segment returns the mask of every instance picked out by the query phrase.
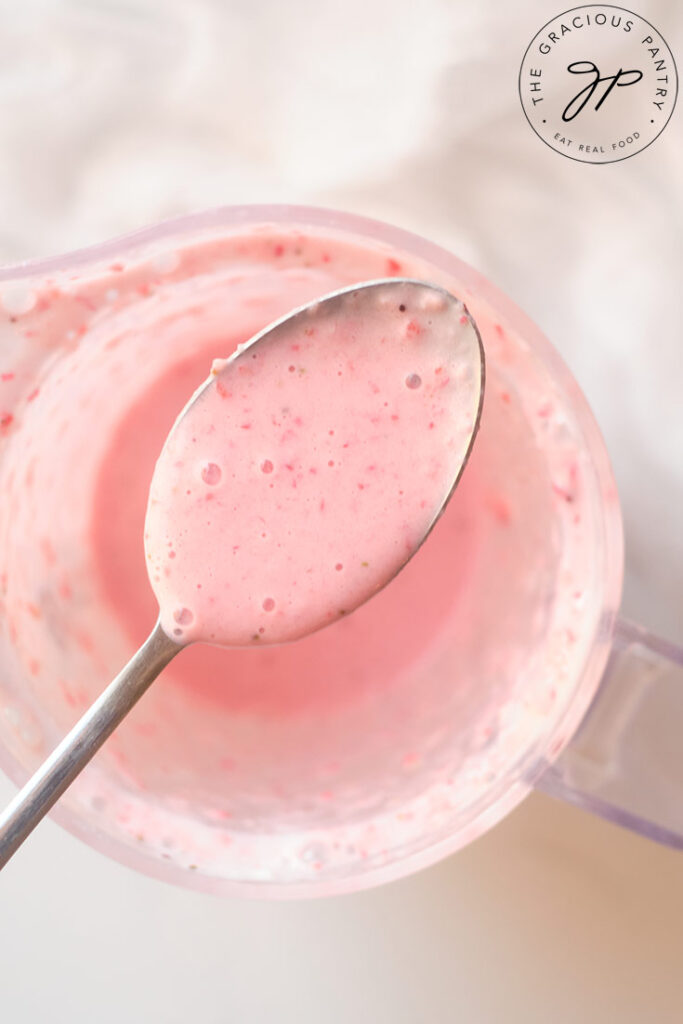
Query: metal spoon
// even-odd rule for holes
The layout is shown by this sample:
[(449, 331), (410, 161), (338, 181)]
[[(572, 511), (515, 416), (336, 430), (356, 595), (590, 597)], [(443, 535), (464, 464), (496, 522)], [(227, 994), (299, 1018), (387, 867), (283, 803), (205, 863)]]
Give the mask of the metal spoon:
[[(0, 870), (5, 865), (40, 821), (74, 780), (169, 662), (187, 645), (187, 641), (169, 636), (158, 621), (146, 641), (0, 815)], [(323, 318), (338, 317), (343, 320), (351, 297), (355, 315), (377, 310), (378, 300), (388, 305), (423, 304), (436, 298), (446, 313), (443, 323), (457, 329), (460, 346), (465, 345), (471, 371), (462, 385), (473, 413), (471, 433), (466, 448), (449, 468), (444, 500), (435, 508), (427, 529), (420, 541), (388, 578), (377, 581), (377, 589), (387, 584), (417, 551), (442, 513), (460, 477), (469, 456), (479, 423), (484, 389), (484, 353), (476, 326), (460, 301), (443, 289), (429, 283), (403, 278), (392, 278), (345, 288), (299, 308), (267, 327), (238, 349), (223, 366), (229, 370), (248, 353), (252, 356), (256, 345), (291, 342), (292, 332), (298, 325), (309, 329)], [(180, 422), (189, 417), (210, 388), (219, 386), (223, 370), (209, 378), (194, 395), (172, 428), (170, 438)]]

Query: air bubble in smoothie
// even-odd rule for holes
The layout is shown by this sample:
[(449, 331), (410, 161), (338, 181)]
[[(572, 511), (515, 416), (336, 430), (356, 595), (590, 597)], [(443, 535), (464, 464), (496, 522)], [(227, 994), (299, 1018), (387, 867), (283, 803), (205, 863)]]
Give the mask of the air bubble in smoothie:
[[(269, 626), (268, 643), (288, 643), (337, 621), (340, 607), (351, 613), (390, 581), (416, 551), (445, 502), (469, 450), (481, 399), (481, 349), (471, 323), (458, 323), (462, 304), (451, 296), (440, 313), (413, 313), (408, 334), (396, 307), (431, 289), (398, 280), (378, 287), (393, 294), (394, 304), (374, 302), (378, 289), (349, 288), (321, 307), (317, 320), (298, 314), (279, 323), (267, 339), (238, 347), (236, 357), (215, 364), (206, 385), (176, 423), (157, 461), (150, 489), (145, 544), (152, 571), (159, 565), (159, 553), (171, 540), (177, 557), (152, 576), (162, 626), (169, 634), (177, 623), (168, 612), (184, 601), (194, 600), (195, 621), (183, 635), (186, 642), (208, 641), (233, 647), (258, 643), (253, 620), (254, 601), (272, 612), (276, 602), (262, 594), (287, 593)], [(191, 468), (204, 453), (217, 457), (203, 459), (202, 479), (211, 486), (220, 481), (218, 460), (229, 469), (229, 484), (217, 495), (192, 492)], [(468, 389), (456, 386), (457, 371), (463, 363), (477, 370)], [(198, 579), (205, 583), (199, 599), (193, 588)], [(329, 565), (344, 565), (344, 574), (329, 572)], [(337, 367), (344, 366), (344, 378), (337, 379)], [(404, 494), (396, 504), (397, 483)], [(269, 476), (265, 488), (257, 477)]]
[(222, 477), (222, 471), (220, 466), (214, 462), (208, 462), (203, 467), (201, 473), (202, 478), (205, 483), (211, 486), (217, 485), (220, 481)]

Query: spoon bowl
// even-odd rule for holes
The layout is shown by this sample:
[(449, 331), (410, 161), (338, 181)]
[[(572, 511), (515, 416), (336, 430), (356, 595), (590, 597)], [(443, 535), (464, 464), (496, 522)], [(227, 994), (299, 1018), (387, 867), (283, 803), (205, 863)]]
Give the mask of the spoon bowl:
[(178, 418), (167, 439), (153, 474), (145, 530), (147, 566), (165, 632), (179, 643), (201, 641), (230, 647), (289, 642), (347, 615), (390, 582), (420, 547), (446, 506), (469, 456), (481, 413), (485, 361), (479, 336), (462, 303), (443, 289), (414, 279), (387, 279), (346, 288), (293, 311), (253, 337), (226, 360), (218, 361)]

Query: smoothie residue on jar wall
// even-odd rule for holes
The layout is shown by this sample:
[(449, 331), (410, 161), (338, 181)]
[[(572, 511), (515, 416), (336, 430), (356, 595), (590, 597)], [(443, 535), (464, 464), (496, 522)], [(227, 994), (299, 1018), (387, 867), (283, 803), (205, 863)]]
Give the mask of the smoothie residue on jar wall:
[[(35, 765), (145, 638), (157, 614), (141, 551), (144, 517), (153, 464), (174, 418), (213, 362), (293, 307), (339, 287), (383, 276), (421, 277), (444, 285), (464, 300), (479, 325), (487, 357), (487, 387), (480, 435), (457, 493), (423, 549), (393, 583), (358, 612), (295, 644), (256, 652), (195, 647), (184, 652), (111, 740), (69, 798), (73, 806), (100, 807), (102, 825), (117, 841), (144, 846), (155, 856), (222, 866), (250, 858), (255, 875), (285, 847), (276, 834), (340, 827), (362, 831), (367, 857), (419, 836), (435, 813), (445, 826), (462, 815), (559, 704), (566, 703), (593, 634), (596, 613), (587, 585), (594, 574), (586, 468), (564, 400), (518, 334), (458, 281), (405, 252), (333, 231), (266, 226), (184, 241), (30, 281), (24, 290), (0, 288), (0, 464), (1, 740), (26, 769)], [(314, 870), (293, 841), (286, 854), (304, 875)], [(358, 855), (326, 847), (327, 866)], [(382, 824), (366, 834), (359, 823), (373, 816)]]

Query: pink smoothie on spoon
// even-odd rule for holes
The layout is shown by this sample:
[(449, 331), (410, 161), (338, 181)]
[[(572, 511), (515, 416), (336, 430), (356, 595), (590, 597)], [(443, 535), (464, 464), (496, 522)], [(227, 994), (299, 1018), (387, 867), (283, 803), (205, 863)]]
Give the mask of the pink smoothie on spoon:
[(212, 376), (177, 421), (158, 460), (151, 486), (145, 529), (148, 574), (160, 605), (160, 621), (167, 634), (182, 643), (198, 640), (226, 646), (287, 642), (302, 637), (348, 614), (388, 582), (421, 544), (450, 493), (471, 446), (482, 395), (482, 366), (479, 339), (461, 303), (441, 290), (409, 282), (388, 282), (345, 292), (307, 308), (212, 368)]

